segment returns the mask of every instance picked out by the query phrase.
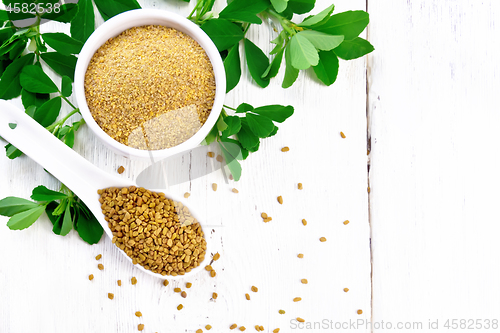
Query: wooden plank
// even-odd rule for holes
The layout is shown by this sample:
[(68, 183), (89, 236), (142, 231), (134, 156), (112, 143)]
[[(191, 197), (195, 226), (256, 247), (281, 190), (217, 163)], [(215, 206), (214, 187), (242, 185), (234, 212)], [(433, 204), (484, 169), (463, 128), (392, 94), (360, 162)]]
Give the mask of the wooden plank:
[[(497, 100), (500, 69), (498, 62), (500, 49), (494, 46), (500, 32), (495, 21), (500, 16), (500, 4), (496, 1), (368, 1), (371, 20), (369, 38), (377, 49), (369, 58), (369, 101), (371, 140), (370, 200), (373, 254), (373, 322), (423, 322), (423, 332), (444, 331), (446, 320), (458, 319), (458, 331), (470, 331), (470, 327), (479, 328), (477, 320), (498, 320), (500, 288), (500, 265), (497, 259), (499, 222), (497, 209), (500, 196), (497, 189), (500, 184), (497, 168), (499, 161), (496, 146), (499, 119)], [(439, 321), (439, 330), (429, 328), (429, 321)], [(384, 332), (390, 330), (379, 328), (373, 332)]]
[[(207, 233), (215, 245), (213, 250), (221, 253), (221, 259), (213, 264), (218, 276), (210, 278), (206, 272), (163, 286), (161, 281), (145, 275), (127, 263), (107, 237), (91, 247), (82, 241), (74, 231), (64, 238), (54, 235), (46, 216), (25, 231), (10, 231), (5, 225), (7, 218), (0, 217), (0, 250), (4, 255), (0, 272), (0, 321), (4, 332), (115, 332), (134, 331), (139, 323), (144, 323), (146, 332), (193, 332), (209, 323), (215, 332), (226, 331), (231, 324), (245, 325), (249, 331), (257, 324), (270, 331), (279, 327), (283, 333), (291, 330), (294, 318), (301, 317), (308, 322), (329, 326), (333, 323), (370, 317), (370, 264), (367, 184), (366, 171), (366, 69), (365, 58), (343, 63), (337, 81), (331, 88), (321, 85), (308, 73), (302, 73), (294, 86), (286, 91), (281, 88), (283, 70), (266, 90), (255, 86), (245, 68), (240, 85), (227, 96), (226, 104), (232, 106), (245, 102), (258, 106), (268, 104), (289, 104), (295, 106), (295, 114), (281, 126), (277, 135), (263, 141), (261, 149), (243, 163), (243, 175), (240, 182), (227, 181), (221, 171), (207, 172), (208, 165), (217, 170), (216, 161), (205, 156), (207, 151), (221, 152), (214, 145), (165, 164), (172, 179), (166, 190), (176, 194), (191, 193), (189, 201), (212, 225)], [(56, 189), (59, 184), (26, 156), (11, 162), (0, 153), (0, 167), (4, 174), (0, 179), (0, 197), (11, 195), (29, 197), (31, 189), (40, 184)], [(149, 164), (116, 156), (98, 141), (84, 126), (78, 133), (75, 149), (91, 162), (113, 174), (121, 164), (127, 169), (122, 176), (136, 179)], [(267, 52), (271, 47), (269, 42), (276, 34), (270, 26), (251, 27), (248, 37)], [(142, 1), (143, 6), (173, 10), (187, 16), (194, 3), (155, 1)], [(365, 1), (336, 1), (337, 11), (365, 8)], [(103, 254), (104, 271), (99, 271), (94, 256)], [(327, 7), (331, 1), (318, 0), (315, 13)], [(179, 286), (189, 294), (186, 300), (172, 291)], [(265, 212), (274, 218), (271, 222), (263, 224), (260, 213)], [(45, 29), (60, 30), (68, 27), (45, 24)], [(134, 287), (129, 281), (135, 275), (139, 281)], [(211, 183), (218, 183), (218, 192), (211, 191)], [(278, 194), (285, 198), (282, 206), (276, 200)], [(250, 291), (252, 284), (259, 288), (258, 294)], [(114, 301), (107, 298), (107, 292), (115, 293)], [(304, 190), (297, 190), (297, 182), (303, 182)], [(135, 311), (142, 311), (143, 318), (134, 317)], [(180, 302), (185, 306), (181, 312), (175, 309)], [(284, 153), (279, 150), (288, 145), (291, 151)], [(184, 288), (187, 281), (194, 283), (191, 289)], [(302, 302), (293, 303), (293, 297), (302, 297)], [(217, 300), (211, 300), (212, 292), (218, 292)], [(309, 280), (308, 285), (300, 284), (303, 277)], [(356, 315), (357, 309), (363, 309), (363, 316)], [(326, 237), (328, 242), (320, 243), (319, 237)], [(251, 301), (245, 300), (245, 293), (251, 294)], [(339, 131), (346, 133), (346, 139), (340, 138)], [(195, 178), (196, 172), (209, 174)], [(91, 283), (87, 277), (92, 273), (95, 277)], [(307, 226), (302, 226), (301, 219), (309, 221)], [(238, 188), (239, 194), (232, 193), (231, 188)], [(296, 258), (298, 253), (306, 255), (303, 259)], [(117, 286), (117, 279), (122, 279), (122, 287)], [(287, 311), (283, 316), (277, 312), (281, 309)]]

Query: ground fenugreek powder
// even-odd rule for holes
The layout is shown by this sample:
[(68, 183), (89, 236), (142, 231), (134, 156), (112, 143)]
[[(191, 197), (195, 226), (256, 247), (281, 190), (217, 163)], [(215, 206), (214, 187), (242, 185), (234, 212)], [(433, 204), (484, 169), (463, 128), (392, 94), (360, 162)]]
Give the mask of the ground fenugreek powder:
[(137, 149), (154, 150), (169, 148), (178, 145), (193, 136), (207, 120), (214, 102), (215, 90), (215, 78), (211, 62), (202, 47), (191, 37), (175, 29), (156, 25), (148, 25), (129, 29), (110, 39), (96, 51), (90, 62), (85, 75), (85, 93), (89, 109), (95, 121), (114, 140)]
[(132, 186), (123, 188), (110, 188), (99, 190), (101, 208), (109, 227), (113, 234), (112, 242), (129, 256), (135, 264), (140, 264), (144, 268), (163, 275), (183, 275), (199, 265), (204, 259), (207, 245), (201, 226), (197, 220), (192, 216), (188, 208), (180, 203), (167, 198), (163, 194)]

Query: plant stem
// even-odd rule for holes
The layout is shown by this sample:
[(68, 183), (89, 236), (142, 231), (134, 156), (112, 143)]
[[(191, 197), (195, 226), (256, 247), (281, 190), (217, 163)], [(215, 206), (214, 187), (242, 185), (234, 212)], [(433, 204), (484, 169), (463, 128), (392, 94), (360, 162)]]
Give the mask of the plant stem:
[(274, 17), (278, 19), (281, 25), (286, 32), (291, 36), (295, 35), (296, 33), (296, 31), (292, 28), (291, 27), (292, 22), (279, 14), (272, 9), (268, 9), (267, 12)]
[(224, 107), (234, 111), (238, 110), (234, 108), (226, 105), (223, 105)]
[(70, 102), (66, 97), (61, 94), (61, 96), (73, 109), (78, 110), (79, 113), (79, 109)]
[(79, 109), (77, 108), (76, 108), (66, 115), (63, 119), (62, 119), (55, 123), (45, 128), (47, 129), (47, 130), (51, 132), (56, 128), (64, 124), (70, 117), (76, 113), (79, 113)]

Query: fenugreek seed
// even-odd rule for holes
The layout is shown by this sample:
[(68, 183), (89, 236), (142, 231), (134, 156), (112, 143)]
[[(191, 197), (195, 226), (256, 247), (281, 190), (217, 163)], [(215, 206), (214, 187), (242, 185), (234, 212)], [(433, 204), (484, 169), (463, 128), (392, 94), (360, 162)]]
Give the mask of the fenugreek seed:
[(132, 277), (131, 280), (131, 284), (134, 285), (138, 282), (137, 281), (136, 277)]
[(174, 287), (174, 292), (181, 292), (182, 291), (181, 288), (176, 287), (175, 289)]
[(169, 282), (168, 280), (164, 280), (163, 283), (164, 286), (168, 286)]
[(325, 237), (321, 237), (320, 240), (322, 242), (326, 242), (326, 238)]
[(280, 315), (281, 314), (285, 314), (285, 310), (279, 310)]
[(282, 196), (278, 196), (277, 199), (280, 204), (283, 204), (283, 200)]
[(345, 225), (349, 224), (349, 220), (346, 220), (342, 223)]
[(211, 265), (207, 265), (206, 267), (205, 265), (205, 270), (210, 271), (214, 270), (213, 269)]
[(209, 152), (207, 153), (208, 157), (213, 158), (215, 156), (214, 152)]
[(307, 225), (307, 221), (304, 219), (302, 219), (302, 223), (305, 227)]
[(180, 303), (177, 307), (177, 310), (181, 310), (183, 307), (182, 303), (181, 305)]
[(247, 329), (243, 326), (242, 326), (240, 327), (239, 328), (240, 331), (244, 331)]
[(232, 330), (236, 328), (237, 328), (237, 324), (232, 324), (229, 328)]
[(260, 326), (259, 325), (255, 325), (255, 330), (259, 332), (260, 332)]
[(138, 331), (142, 331), (144, 328), (144, 324), (139, 324), (138, 327)]
[(112, 293), (108, 293), (108, 298), (112, 300), (114, 298), (114, 294)]
[(212, 186), (213, 191), (217, 191), (217, 184), (215, 183), (213, 183)]
[(122, 166), (120, 166), (117, 170), (118, 173), (121, 174), (125, 171), (125, 168)]
[(371, 190), (370, 187), (367, 187), (367, 191), (369, 194)]
[(223, 161), (223, 157), (221, 155), (217, 155), (216, 159), (218, 162), (222, 162)]
[(232, 191), (234, 193), (239, 193), (239, 191), (235, 188), (233, 188)]
[(121, 286), (122, 282), (121, 284), (121, 280), (117, 280), (117, 285), (120, 286)]
[(182, 297), (185, 298), (187, 297), (187, 293), (184, 291), (182, 291), (181, 294)]
[(230, 180), (234, 180), (234, 178), (232, 174), (229, 174), (229, 178)]
[(273, 219), (270, 217), (266, 218), (262, 221), (266, 223), (271, 221)]
[(357, 314), (360, 315), (364, 312), (360, 309), (358, 311), (357, 309)]
[(305, 322), (305, 320), (299, 317), (298, 317), (295, 319), (299, 322)]
[(343, 291), (347, 293), (349, 290), (348, 288), (344, 288)]
[(308, 280), (306, 279), (301, 279), (301, 283), (304, 284), (308, 284)]
[(254, 286), (252, 286), (251, 289), (253, 292), (258, 292), (258, 288)]
[(298, 189), (301, 190), (303, 189), (303, 187), (302, 183), (298, 183)]
[(191, 282), (187, 282), (186, 284), (186, 288), (191, 288), (192, 287), (192, 283)]
[(268, 218), (268, 215), (267, 214), (263, 212), (262, 214), (261, 212), (261, 217), (264, 219)]
[(89, 278), (90, 282), (91, 281), (94, 279), (94, 275), (92, 274), (90, 274), (88, 278)]
[(218, 253), (217, 253), (213, 256), (213, 260), (216, 261), (220, 258), (220, 254)]
[(345, 134), (342, 132), (340, 132), (340, 136), (344, 139), (346, 138)]
[(142, 313), (140, 311), (136, 311), (138, 312), (135, 312), (135, 316), (140, 317), (142, 316)]
[(212, 277), (215, 277), (216, 275), (215, 269), (214, 271), (213, 269), (210, 273), (211, 278)]
[(250, 296), (247, 292), (245, 295), (245, 296), (247, 300), (250, 300)]
[(206, 330), (209, 330), (213, 327), (211, 325), (207, 325), (205, 326)]
[(296, 256), (299, 258), (304, 258), (304, 255), (301, 253), (300, 253)]
[(101, 259), (103, 257), (101, 256), (103, 255), (99, 254), (94, 258), (97, 260)]
[(273, 333), (279, 333), (280, 329), (281, 328), (277, 328), (273, 330)]
[(184, 198), (188, 198), (190, 195), (189, 191), (188, 193), (187, 191), (184, 195)]
[(301, 297), (296, 297), (292, 300), (295, 302), (298, 302), (302, 300)]
[(104, 268), (105, 267), (101, 264), (98, 264), (98, 268), (99, 270), (103, 270)]
[(264, 331), (264, 327), (262, 325), (260, 326), (259, 327), (260, 331)]
[(196, 333), (203, 333), (203, 330), (202, 329), (198, 329), (197, 328)]
[(217, 299), (218, 295), (218, 294), (214, 292), (212, 295), (213, 300), (214, 299)]
[(289, 147), (286, 146), (282, 148), (281, 151), (284, 152), (288, 152), (289, 151)]

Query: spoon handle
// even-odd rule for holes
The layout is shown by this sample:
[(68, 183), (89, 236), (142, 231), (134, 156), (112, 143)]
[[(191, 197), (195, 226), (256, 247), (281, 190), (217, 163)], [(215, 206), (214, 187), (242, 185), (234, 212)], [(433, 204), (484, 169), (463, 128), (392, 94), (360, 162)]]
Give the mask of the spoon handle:
[[(113, 186), (131, 186), (133, 182), (107, 173), (95, 166), (50, 133), (22, 110), (7, 102), (0, 100), (0, 136), (23, 152), (43, 167), (75, 193), (81, 200), (85, 202), (89, 209), (95, 214), (101, 211), (97, 193), (97, 189)], [(98, 219), (102, 225), (103, 219)]]

